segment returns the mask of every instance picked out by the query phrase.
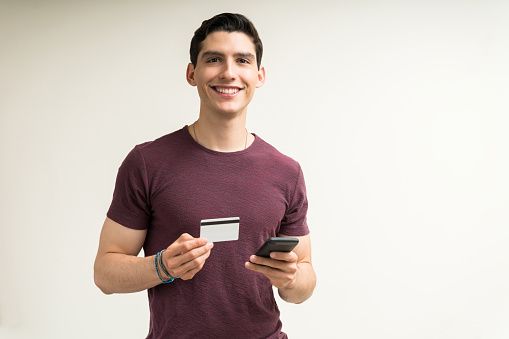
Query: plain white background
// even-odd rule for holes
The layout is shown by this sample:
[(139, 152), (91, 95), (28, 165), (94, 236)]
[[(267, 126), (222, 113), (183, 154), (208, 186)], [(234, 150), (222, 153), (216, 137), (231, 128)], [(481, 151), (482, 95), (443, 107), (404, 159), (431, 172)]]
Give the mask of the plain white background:
[(318, 283), (314, 296), (301, 306), (279, 302), (285, 331), (293, 338), (509, 338), (509, 151), (509, 64), (509, 3), (505, 1), (252, 1), (243, 3), (227, 1), (1, 1), (0, 9), (0, 338), (143, 338), (148, 331), (147, 293), (105, 296), (93, 284), (93, 265), (101, 227), (110, 203), (118, 167), (132, 146), (178, 129), (198, 118), (198, 93), (185, 80), (189, 42), (201, 21), (221, 12), (241, 12), (256, 24), (265, 47), (266, 85), (257, 92), (248, 112), (248, 129), (300, 162), (304, 170), (310, 203), (309, 218)]

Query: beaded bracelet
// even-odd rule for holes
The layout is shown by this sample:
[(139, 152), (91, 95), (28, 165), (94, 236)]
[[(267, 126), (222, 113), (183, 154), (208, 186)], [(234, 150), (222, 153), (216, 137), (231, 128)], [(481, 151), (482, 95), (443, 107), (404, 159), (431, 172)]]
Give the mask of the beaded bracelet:
[(164, 251), (165, 253), (165, 249), (164, 249), (158, 253), (160, 254), (159, 257), (159, 266), (165, 275), (169, 278), (173, 278), (165, 269), (165, 268), (162, 262), (162, 255)]
[[(163, 254), (161, 253), (164, 251), (160, 251), (162, 252), (157, 253), (155, 257), (155, 266), (157, 274), (159, 278), (163, 284), (167, 284), (172, 282), (176, 279), (174, 278), (169, 279), (171, 280), (165, 281), (163, 280), (160, 275), (158, 267), (158, 257)], [(162, 266), (161, 267), (162, 269)]]

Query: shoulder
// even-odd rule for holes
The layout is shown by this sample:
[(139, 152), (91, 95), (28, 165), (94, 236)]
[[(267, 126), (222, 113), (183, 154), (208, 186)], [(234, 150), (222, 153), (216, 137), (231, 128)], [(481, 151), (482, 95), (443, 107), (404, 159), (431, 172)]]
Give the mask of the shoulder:
[(156, 155), (163, 151), (175, 151), (181, 150), (184, 146), (189, 145), (189, 138), (188, 133), (185, 126), (184, 128), (178, 130), (160, 137), (152, 141), (145, 142), (140, 144), (135, 147), (135, 150), (139, 151), (143, 156), (147, 156)]
[(255, 155), (263, 162), (264, 166), (267, 171), (272, 172), (283, 173), (287, 178), (292, 177), (298, 177), (301, 171), (301, 167), (299, 163), (291, 157), (284, 154), (267, 142), (265, 141), (257, 135), (258, 147), (256, 148)]
[(148, 167), (153, 166), (157, 167), (163, 163), (170, 161), (174, 161), (189, 156), (190, 151), (194, 149), (193, 139), (189, 134), (186, 127), (183, 128), (158, 138), (152, 141), (145, 142), (137, 145), (131, 152), (136, 154), (136, 157), (141, 158), (142, 160)]
[(145, 171), (150, 168), (155, 167), (166, 160), (176, 157), (180, 157), (189, 150), (189, 145), (192, 145), (186, 137), (187, 132), (184, 128), (168, 134), (151, 141), (144, 142), (137, 145), (130, 151), (122, 163), (122, 167), (129, 168), (137, 168)]

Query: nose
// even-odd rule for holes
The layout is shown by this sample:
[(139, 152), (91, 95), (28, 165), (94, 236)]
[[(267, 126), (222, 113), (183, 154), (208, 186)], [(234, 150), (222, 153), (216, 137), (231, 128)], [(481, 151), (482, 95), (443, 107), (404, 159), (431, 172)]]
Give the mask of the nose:
[(220, 78), (224, 80), (235, 80), (237, 76), (236, 73), (235, 68), (235, 64), (233, 60), (228, 60), (228, 61), (224, 63), (224, 66), (220, 75)]

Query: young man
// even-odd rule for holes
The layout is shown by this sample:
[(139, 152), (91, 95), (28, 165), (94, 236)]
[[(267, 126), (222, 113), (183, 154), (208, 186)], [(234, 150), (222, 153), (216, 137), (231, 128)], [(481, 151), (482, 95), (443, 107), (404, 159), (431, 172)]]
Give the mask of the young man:
[[(311, 245), (306, 221), (307, 201), (303, 175), (298, 163), (280, 153), (256, 135), (248, 133), (246, 126), (247, 107), (256, 91), (265, 82), (265, 70), (261, 66), (262, 44), (252, 23), (242, 15), (223, 13), (203, 22), (191, 41), (191, 61), (187, 69), (187, 82), (197, 88), (201, 103), (198, 120), (191, 125), (153, 141), (136, 146), (122, 163), (118, 174), (112, 203), (102, 230), (94, 271), (96, 284), (106, 294), (148, 290), (150, 311), (150, 327), (148, 338), (285, 338), (271, 286), (276, 287), (281, 298), (288, 302), (301, 303), (310, 297), (315, 287), (315, 274), (311, 264)], [(212, 243), (200, 236), (200, 221), (206, 219), (216, 219), (235, 217), (240, 218), (238, 240)], [(291, 252), (272, 252), (270, 259), (253, 255), (268, 237), (299, 237), (299, 245)], [(136, 257), (143, 246), (145, 257)]]

